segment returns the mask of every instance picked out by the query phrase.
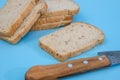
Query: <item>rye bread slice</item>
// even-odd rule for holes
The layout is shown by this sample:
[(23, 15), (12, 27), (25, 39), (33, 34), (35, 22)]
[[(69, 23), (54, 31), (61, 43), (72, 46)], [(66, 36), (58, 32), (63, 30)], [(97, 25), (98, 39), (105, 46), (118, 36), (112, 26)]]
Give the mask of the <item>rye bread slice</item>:
[(9, 36), (13, 35), (16, 30), (23, 21), (23, 20), (31, 11), (36, 4), (37, 0), (8, 0), (6, 4), (0, 11), (0, 35), (3, 36)]
[(96, 27), (89, 24), (78, 22), (74, 23), (73, 23), (49, 35), (45, 36), (41, 38), (40, 39), (40, 44), (41, 48), (42, 48), (46, 51), (52, 55), (57, 59), (61, 61), (63, 61), (71, 57), (81, 54), (83, 52), (92, 48), (96, 45), (102, 43), (104, 39), (104, 34), (101, 30)]
[(43, 24), (39, 25), (38, 23), (38, 25), (34, 25), (31, 29), (33, 31), (44, 30), (56, 28), (58, 27), (67, 25), (71, 23), (72, 22), (72, 18), (71, 20), (67, 20), (56, 22)]
[(35, 6), (31, 12), (26, 18), (17, 30), (14, 34), (15, 35), (13, 35), (10, 37), (0, 36), (0, 38), (9, 42), (9, 43), (16, 44), (26, 33), (27, 35), (27, 33), (31, 28), (36, 21), (39, 17), (40, 16), (43, 14), (40, 14), (44, 12), (44, 14), (47, 10), (46, 2), (44, 0), (40, 0), (36, 6)]
[(58, 16), (69, 15), (73, 15), (78, 13), (80, 8), (79, 5), (72, 0), (46, 0), (48, 6), (48, 10), (47, 13), (46, 13), (40, 17), (49, 17)]

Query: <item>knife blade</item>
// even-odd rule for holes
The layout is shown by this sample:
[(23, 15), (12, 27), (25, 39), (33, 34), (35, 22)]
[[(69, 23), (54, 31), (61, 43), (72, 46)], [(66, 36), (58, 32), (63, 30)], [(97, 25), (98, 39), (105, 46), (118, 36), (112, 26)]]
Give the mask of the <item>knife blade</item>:
[(109, 60), (111, 62), (111, 66), (112, 65), (120, 64), (120, 51), (108, 51), (106, 52), (99, 52), (98, 54), (99, 56), (103, 55), (107, 55), (106, 56)]
[(44, 66), (34, 66), (28, 70), (28, 71), (25, 76), (25, 80), (58, 80), (58, 78), (59, 78), (71, 75), (73, 74), (82, 73), (93, 70), (106, 67), (118, 64), (120, 64), (120, 51), (110, 51), (106, 52), (100, 52), (99, 51), (98, 56), (94, 57), (86, 58), (79, 59), (66, 62), (63, 62), (59, 64), (48, 65)]

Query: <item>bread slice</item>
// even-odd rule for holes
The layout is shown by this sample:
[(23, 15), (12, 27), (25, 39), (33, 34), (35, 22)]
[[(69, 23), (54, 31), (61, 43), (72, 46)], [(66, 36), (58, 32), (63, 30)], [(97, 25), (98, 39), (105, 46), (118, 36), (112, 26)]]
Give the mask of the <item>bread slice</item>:
[(92, 48), (96, 45), (102, 43), (104, 39), (104, 34), (101, 30), (96, 27), (89, 24), (84, 23), (80, 22), (75, 22), (77, 23), (73, 23), (49, 35), (45, 36), (41, 38), (40, 39), (40, 44), (41, 48), (42, 48), (52, 55), (57, 59), (61, 61), (63, 61), (69, 58), (77, 55), (83, 52)]
[(28, 15), (35, 5), (37, 1), (38, 0), (8, 0), (6, 4), (0, 11), (0, 35), (5, 36), (9, 36), (13, 35), (13, 34), (19, 26), (23, 21), (24, 18)]
[[(36, 21), (34, 25), (40, 25), (50, 23), (60, 22), (61, 21), (72, 20), (72, 16), (70, 15), (64, 15), (66, 16), (62, 15), (64, 16), (56, 16), (52, 17), (40, 18)], [(33, 25), (33, 27), (34, 27), (34, 26)]]
[(73, 21), (71, 20), (63, 20), (65, 21), (56, 22), (43, 24), (39, 25), (38, 23), (38, 25), (34, 25), (31, 29), (33, 31), (41, 30), (45, 30), (55, 28), (62, 26), (64, 26), (69, 24)]
[(10, 37), (0, 36), (0, 38), (5, 40), (13, 44), (15, 44), (27, 33), (35, 22), (43, 12), (44, 11), (46, 10), (47, 12), (47, 7), (45, 1), (44, 0), (40, 0), (38, 4), (35, 6), (31, 12), (23, 22), (14, 34), (15, 35), (13, 35)]
[(58, 16), (69, 15), (73, 15), (78, 13), (80, 7), (78, 7), (80, 6), (76, 4), (78, 3), (76, 3), (72, 0), (46, 0), (48, 6), (48, 10), (47, 13), (46, 13), (40, 17), (47, 17)]

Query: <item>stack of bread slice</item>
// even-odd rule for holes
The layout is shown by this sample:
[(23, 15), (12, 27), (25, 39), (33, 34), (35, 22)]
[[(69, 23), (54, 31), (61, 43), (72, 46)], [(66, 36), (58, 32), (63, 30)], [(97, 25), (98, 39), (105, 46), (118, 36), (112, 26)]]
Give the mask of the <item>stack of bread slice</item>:
[(72, 19), (73, 15), (77, 14), (79, 10), (80, 7), (72, 0), (46, 0), (47, 6), (48, 4), (48, 9), (46, 13), (41, 16), (36, 22), (32, 28), (31, 30), (41, 30), (54, 28), (64, 25), (66, 25), (72, 22)]
[(31, 28), (37, 20), (42, 14), (46, 13), (47, 9), (47, 5), (45, 1), (43, 0), (8, 0), (6, 4), (0, 11), (0, 39), (6, 40), (7, 41), (13, 44), (15, 44), (27, 33), (28, 33)]
[(31, 30), (38, 30), (49, 29), (58, 27), (62, 25), (66, 25), (73, 21), (72, 20), (73, 15), (77, 14), (79, 10), (79, 6), (72, 0), (39, 0), (8, 0), (6, 4), (0, 11), (0, 39), (2, 39), (8, 41), (10, 43), (15, 44), (26, 34)]

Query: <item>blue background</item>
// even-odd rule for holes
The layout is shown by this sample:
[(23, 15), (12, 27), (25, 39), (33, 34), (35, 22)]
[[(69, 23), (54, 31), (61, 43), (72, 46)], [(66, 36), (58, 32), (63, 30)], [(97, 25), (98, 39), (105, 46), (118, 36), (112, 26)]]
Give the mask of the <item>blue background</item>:
[[(55, 59), (39, 47), (38, 42), (39, 38), (55, 31), (59, 29), (58, 27), (57, 29), (47, 30), (32, 32), (31, 32), (24, 37), (18, 44), (14, 45), (12, 45), (4, 41), (0, 40), (0, 80), (24, 80), (24, 76), (27, 70), (31, 67), (35, 65), (48, 65), (50, 64), (61, 63)], [(68, 61), (77, 59), (82, 58), (94, 56), (98, 55), (97, 54), (97, 52), (103, 51), (120, 50), (120, 0), (75, 0), (81, 7), (80, 13), (73, 17), (75, 18), (74, 19), (73, 22), (79, 21), (89, 23), (99, 27), (100, 29), (104, 31), (105, 35), (105, 40), (103, 44), (99, 46), (97, 46), (91, 50), (88, 51), (81, 55), (69, 59)], [(120, 65), (116, 65), (118, 66), (114, 66), (100, 70), (97, 70), (95, 71), (82, 74), (80, 74), (73, 76), (60, 79), (62, 80), (114, 80), (119, 80), (120, 76)], [(0, 9), (5, 4), (6, 0), (0, 0)]]

